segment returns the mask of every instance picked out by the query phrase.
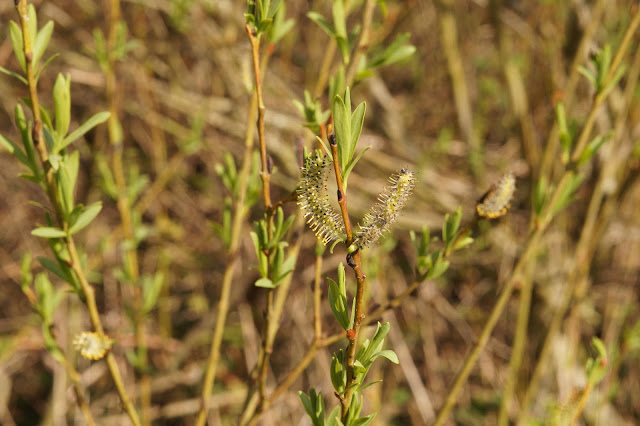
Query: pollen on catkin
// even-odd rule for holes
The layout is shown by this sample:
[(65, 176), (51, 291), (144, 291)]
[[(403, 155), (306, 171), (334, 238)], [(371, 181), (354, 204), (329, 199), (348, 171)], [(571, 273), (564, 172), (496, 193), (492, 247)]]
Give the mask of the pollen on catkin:
[(327, 183), (329, 176), (329, 162), (326, 155), (324, 157), (319, 150), (306, 157), (298, 184), (298, 204), (305, 213), (305, 216), (310, 227), (315, 233), (318, 239), (325, 245), (330, 242), (339, 238), (345, 233), (343, 224), (341, 218), (338, 214), (332, 207), (330, 203), (327, 187)]
[(94, 332), (82, 332), (76, 336), (73, 342), (74, 347), (78, 350), (83, 357), (92, 360), (97, 360), (103, 358), (112, 345), (112, 342), (107, 335), (102, 336)]
[(506, 214), (510, 206), (510, 202), (514, 194), (516, 188), (514, 175), (511, 172), (505, 175), (486, 192), (479, 201), (476, 207), (477, 212), (479, 216), (489, 219), (493, 219), (498, 218)]
[(403, 208), (415, 185), (415, 177), (413, 172), (402, 168), (398, 173), (392, 175), (389, 179), (390, 186), (386, 187), (378, 197), (378, 201), (365, 216), (361, 225), (355, 241), (360, 247), (365, 247), (373, 242), (377, 241), (380, 236), (388, 230), (397, 218), (401, 209)]

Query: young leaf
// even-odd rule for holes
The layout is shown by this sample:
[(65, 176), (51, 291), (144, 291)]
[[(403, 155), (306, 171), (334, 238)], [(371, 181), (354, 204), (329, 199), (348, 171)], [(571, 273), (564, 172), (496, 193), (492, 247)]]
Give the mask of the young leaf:
[(347, 108), (344, 101), (339, 95), (334, 98), (332, 111), (333, 111), (334, 130), (338, 146), (338, 158), (341, 168), (348, 166), (348, 153), (350, 152), (351, 122), (351, 112)]
[(28, 85), (28, 81), (22, 76), (19, 74), (1, 66), (0, 67), (0, 72), (1, 72), (8, 75), (13, 77), (19, 80), (26, 85)]
[(34, 236), (45, 238), (63, 238), (67, 236), (67, 233), (63, 230), (59, 228), (51, 227), (39, 227), (35, 229), (30, 233)]
[(165, 281), (164, 279), (164, 275), (162, 272), (158, 272), (152, 277), (146, 277), (142, 280), (143, 300), (143, 306), (142, 308), (143, 312), (148, 313), (155, 307), (162, 288)]
[(74, 222), (75, 223), (70, 224), (69, 233), (72, 235), (78, 232), (85, 227), (98, 215), (102, 208), (102, 203), (103, 202), (99, 201), (82, 208), (82, 211)]
[(9, 34), (15, 56), (24, 74), (26, 74), (26, 62), (24, 53), (23, 38), (21, 30), (17, 23), (10, 21), (9, 24)]
[(346, 296), (342, 294), (338, 285), (336, 282), (329, 278), (329, 290), (328, 295), (330, 306), (334, 316), (339, 323), (345, 331), (349, 329), (350, 322), (347, 307), (347, 301)]
[(271, 289), (276, 288), (276, 285), (274, 285), (273, 281), (268, 278), (263, 277), (256, 281), (255, 284), (256, 287), (267, 288)]
[(49, 21), (37, 34), (32, 48), (33, 58), (33, 64), (34, 68), (36, 68), (49, 43), (54, 27), (54, 21)]
[(53, 94), (54, 101), (55, 121), (56, 125), (55, 129), (56, 133), (56, 140), (61, 141), (68, 132), (70, 121), (70, 109), (71, 105), (70, 96), (70, 77), (68, 73), (66, 77), (62, 74), (59, 74), (54, 85)]
[(93, 116), (71, 133), (63, 139), (58, 149), (59, 150), (63, 149), (73, 142), (81, 137), (89, 131), (94, 127), (106, 121), (110, 117), (110, 112), (106, 111), (98, 113)]

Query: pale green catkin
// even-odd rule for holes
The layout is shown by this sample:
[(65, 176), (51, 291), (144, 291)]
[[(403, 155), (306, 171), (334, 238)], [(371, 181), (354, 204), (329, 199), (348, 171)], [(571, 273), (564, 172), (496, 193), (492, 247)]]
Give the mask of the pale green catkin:
[(393, 175), (389, 178), (390, 186), (386, 187), (378, 197), (378, 201), (365, 216), (356, 237), (356, 243), (361, 247), (365, 247), (379, 239), (382, 234), (389, 230), (391, 226), (397, 218), (401, 209), (403, 208), (415, 185), (415, 177), (413, 172), (403, 169), (398, 173)]
[(308, 217), (307, 222), (318, 238), (325, 245), (334, 240), (338, 239), (345, 233), (342, 221), (339, 215), (331, 206), (327, 189), (327, 183), (329, 175), (329, 163), (327, 157), (322, 155), (319, 150), (306, 157), (298, 185), (298, 204), (305, 213), (305, 217)]

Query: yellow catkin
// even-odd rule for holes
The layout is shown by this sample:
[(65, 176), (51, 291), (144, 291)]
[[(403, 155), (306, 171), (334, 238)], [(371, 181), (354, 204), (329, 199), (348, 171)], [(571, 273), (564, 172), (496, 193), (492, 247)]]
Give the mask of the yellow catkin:
[(305, 213), (305, 216), (310, 227), (315, 233), (318, 239), (325, 245), (330, 242), (340, 238), (345, 232), (341, 218), (335, 210), (331, 206), (328, 194), (327, 185), (329, 174), (329, 163), (327, 157), (322, 155), (320, 151), (316, 151), (306, 158), (298, 184), (298, 204)]
[(93, 332), (82, 332), (76, 336), (73, 342), (74, 347), (78, 350), (83, 357), (92, 360), (97, 360), (103, 358), (111, 347), (112, 343), (108, 336), (101, 336), (97, 333)]
[(393, 175), (389, 178), (390, 186), (386, 187), (378, 197), (378, 201), (365, 216), (358, 232), (356, 239), (356, 243), (361, 247), (365, 247), (379, 239), (382, 234), (388, 231), (397, 218), (401, 209), (403, 208), (415, 185), (415, 177), (413, 172), (402, 168), (400, 172)]
[(476, 209), (479, 216), (489, 219), (493, 219), (505, 215), (510, 207), (510, 203), (516, 188), (514, 175), (510, 173), (505, 175), (486, 192), (477, 204)]

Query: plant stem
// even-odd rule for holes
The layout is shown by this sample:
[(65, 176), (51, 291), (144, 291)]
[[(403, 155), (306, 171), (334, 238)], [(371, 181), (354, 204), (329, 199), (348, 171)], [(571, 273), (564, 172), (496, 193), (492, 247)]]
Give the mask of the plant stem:
[(483, 148), (474, 128), (471, 101), (467, 84), (462, 56), (459, 49), (456, 20), (452, 10), (453, 0), (439, 0), (436, 2), (439, 12), (440, 34), (443, 50), (446, 58), (454, 96), (459, 126), (463, 136), (469, 146), (469, 160), (470, 170), (476, 178), (484, 176), (480, 153)]
[(109, 32), (107, 41), (108, 53), (108, 63), (105, 71), (106, 83), (106, 91), (110, 114), (108, 122), (108, 131), (109, 139), (112, 149), (112, 169), (117, 191), (117, 207), (120, 215), (124, 240), (128, 243), (125, 247), (125, 270), (132, 283), (133, 323), (137, 354), (137, 369), (140, 379), (138, 384), (140, 399), (142, 425), (151, 425), (151, 379), (148, 373), (148, 360), (146, 336), (146, 327), (143, 309), (143, 301), (140, 279), (140, 271), (137, 248), (134, 242), (134, 230), (129, 197), (123, 162), (123, 154), (124, 146), (119, 118), (120, 108), (118, 96), (118, 84), (116, 69), (118, 59), (113, 55), (117, 50), (118, 27), (121, 22), (121, 9), (119, 0), (110, 0)]
[(249, 107), (245, 143), (245, 147), (241, 169), (238, 178), (238, 196), (234, 208), (235, 215), (233, 220), (228, 251), (228, 260), (223, 277), (222, 286), (217, 308), (216, 324), (211, 342), (203, 386), (201, 406), (195, 424), (199, 426), (203, 426), (206, 422), (208, 410), (208, 404), (212, 391), (217, 367), (220, 357), (220, 352), (229, 306), (230, 291), (235, 273), (240, 260), (239, 251), (239, 244), (244, 221), (248, 212), (245, 205), (247, 189), (252, 162), (254, 131), (254, 124), (257, 108), (257, 95), (253, 93)]
[(528, 266), (529, 271), (523, 279), (524, 283), (520, 291), (519, 309), (517, 318), (516, 329), (512, 351), (509, 363), (509, 367), (507, 379), (505, 384), (498, 417), (498, 426), (508, 426), (509, 422), (509, 410), (517, 383), (518, 375), (526, 346), (528, 325), (533, 288), (534, 282), (530, 272), (536, 259), (532, 259)]
[[(48, 152), (44, 138), (35, 75), (32, 62), (33, 58), (30, 35), (28, 29), (28, 0), (19, 0), (16, 6), (20, 18), (23, 40), (23, 45), (26, 62), (27, 78), (34, 121), (32, 132), (32, 138), (39, 155), (40, 161), (45, 173), (46, 187), (49, 198), (56, 213), (56, 219), (62, 229), (66, 231), (69, 225), (64, 219), (61, 210), (56, 183), (51, 165), (48, 160)], [(104, 337), (104, 332), (98, 312), (93, 287), (89, 284), (83, 271), (73, 238), (69, 234), (65, 239), (70, 258), (71, 266), (81, 286), (85, 301), (94, 330), (100, 335)], [(126, 411), (135, 426), (139, 426), (140, 422), (137, 414), (123, 383), (118, 367), (113, 355), (110, 351), (106, 357), (107, 364), (113, 380)]]
[[(365, 276), (361, 267), (361, 258), (360, 251), (357, 251), (351, 255), (353, 262), (348, 262), (354, 271), (356, 276), (357, 284), (355, 299), (355, 309), (353, 321), (353, 328), (347, 332), (348, 345), (345, 359), (347, 374), (347, 384), (345, 394), (340, 398), (341, 408), (341, 418), (343, 423), (345, 423), (349, 413), (350, 402), (356, 387), (355, 365), (357, 349), (357, 342), (362, 322), (365, 316), (363, 310), (363, 301), (365, 282)], [(353, 234), (347, 207), (347, 196), (344, 189), (338, 157), (337, 146), (337, 142), (334, 134), (330, 138), (334, 169), (338, 190), (338, 201), (345, 226), (346, 236), (347, 236), (346, 245), (348, 248), (353, 242)]]
[[(350, 86), (354, 83), (355, 79), (361, 59), (368, 49), (369, 45), (371, 24), (373, 19), (373, 15), (375, 8), (376, 0), (366, 0), (362, 14), (361, 23), (361, 33), (358, 42), (358, 44), (351, 56), (345, 76), (345, 85)], [(345, 4), (345, 11), (347, 7)]]
[[(322, 254), (316, 254), (314, 268), (315, 272), (314, 279), (314, 338), (315, 336), (314, 342), (319, 341), (322, 337), (321, 299), (322, 295), (322, 279), (321, 275), (322, 271), (323, 258)], [(321, 243), (317, 242), (316, 247), (318, 250), (318, 247)]]
[(570, 425), (576, 425), (586, 405), (589, 396), (594, 386), (590, 383), (587, 383), (586, 387), (581, 394), (578, 404), (573, 414), (572, 419)]
[(85, 390), (81, 382), (81, 379), (79, 374), (71, 364), (63, 353), (59, 346), (57, 349), (62, 356), (60, 360), (73, 384), (75, 395), (76, 393), (77, 402), (81, 410), (86, 421), (89, 426), (95, 426), (96, 424), (84, 395)]

